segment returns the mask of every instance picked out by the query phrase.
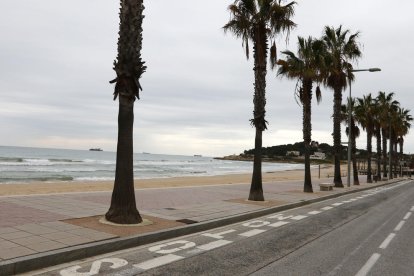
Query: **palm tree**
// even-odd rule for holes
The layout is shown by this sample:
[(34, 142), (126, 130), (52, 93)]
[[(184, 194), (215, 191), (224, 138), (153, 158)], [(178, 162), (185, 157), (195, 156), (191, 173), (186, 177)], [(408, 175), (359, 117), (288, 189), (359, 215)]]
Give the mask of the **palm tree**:
[(411, 115), (408, 113), (411, 111), (404, 108), (398, 108), (397, 113), (397, 117), (396, 124), (394, 124), (395, 138), (395, 151), (397, 154), (397, 145), (399, 145), (400, 149), (399, 155), (397, 159), (401, 160), (403, 157), (403, 150), (404, 136), (408, 134), (409, 129), (411, 126), (411, 122), (413, 119)]
[(115, 179), (110, 208), (105, 216), (108, 221), (121, 224), (133, 224), (142, 222), (142, 219), (136, 207), (133, 168), (133, 136), (134, 106), (135, 98), (139, 98), (139, 91), (142, 89), (139, 80), (146, 69), (141, 58), (142, 40), (142, 26), (144, 5), (142, 0), (121, 0), (120, 17), (120, 24), (118, 44), (118, 54), (117, 59), (114, 63), (114, 67), (117, 77), (110, 83), (115, 83), (114, 100), (119, 97), (118, 132), (118, 136)]
[(399, 102), (393, 99), (395, 94), (392, 92), (388, 94), (380, 91), (377, 96), (376, 100), (376, 104), (377, 104), (380, 111), (379, 114), (379, 124), (381, 128), (382, 140), (383, 165), (383, 177), (387, 179), (387, 137), (389, 137), (390, 116), (390, 112), (394, 111), (399, 106)]
[[(270, 49), (270, 62), (273, 68), (277, 61), (276, 52), (276, 45), (274, 41), (277, 35), (284, 32), (288, 34), (297, 25), (290, 19), (294, 14), (294, 9), (295, 1), (282, 6), (282, 0), (235, 0), (233, 4), (228, 7), (231, 16), (230, 21), (223, 27), (224, 31), (233, 33), (237, 38), (241, 38), (246, 51), (246, 57), (249, 58), (249, 41), (253, 42), (254, 66), (254, 73), (255, 77), (254, 90), (254, 118), (250, 120), (251, 124), (256, 128), (253, 172), (249, 200), (260, 201), (264, 200), (262, 184), (262, 171), (261, 167), (262, 155), (262, 132), (267, 129), (267, 121), (265, 120), (266, 90), (267, 57)], [(274, 42), (269, 50), (269, 40)]]
[(357, 99), (356, 113), (359, 122), (367, 134), (367, 165), (368, 163), (367, 170), (367, 183), (372, 183), (372, 168), (371, 164), (372, 150), (372, 138), (374, 131), (374, 114), (375, 110), (374, 101), (371, 94), (362, 97)]
[[(350, 102), (351, 107), (349, 107), (349, 100), (347, 105), (342, 105), (341, 108), (341, 118), (343, 122), (347, 125), (346, 132), (347, 136), (352, 135), (350, 136), (351, 148), (352, 157), (353, 173), (353, 180), (354, 185), (360, 185), (358, 176), (358, 172), (356, 158), (356, 138), (358, 138), (360, 134), (360, 130), (358, 126), (357, 127), (358, 118), (357, 113), (356, 115), (357, 110), (354, 97), (352, 98)], [(351, 115), (351, 126), (348, 125), (349, 111), (350, 110), (352, 110)], [(351, 128), (351, 135), (349, 132)]]
[(377, 153), (376, 158), (377, 156), (377, 162), (376, 166), (377, 170), (377, 181), (381, 181), (381, 121), (380, 117), (381, 111), (380, 107), (378, 104), (377, 98), (373, 98), (373, 106), (372, 112), (373, 110), (373, 116), (374, 134), (376, 138)]
[(357, 40), (359, 33), (351, 34), (349, 30), (343, 30), (341, 25), (336, 29), (332, 27), (326, 26), (322, 38), (325, 43), (327, 50), (328, 75), (325, 80), (325, 84), (334, 90), (333, 123), (334, 157), (335, 161), (334, 178), (335, 187), (343, 187), (340, 170), (341, 148), (341, 114), (342, 92), (347, 86), (347, 84), (354, 80), (354, 76), (351, 71), (353, 66), (350, 62), (355, 61), (362, 56)]
[[(286, 55), (286, 60), (279, 60), (278, 63), (280, 66), (278, 71), (278, 75), (284, 76), (290, 79), (297, 79), (295, 91), (303, 108), (303, 136), (305, 148), (305, 167), (304, 188), (304, 192), (313, 192), (311, 177), (310, 166), (311, 129), (312, 131), (311, 118), (311, 105), (313, 82), (321, 82), (321, 72), (324, 65), (324, 43), (320, 40), (316, 40), (311, 37), (305, 40), (304, 38), (298, 36), (298, 51), (297, 56), (291, 51), (281, 52)], [(317, 102), (319, 103), (321, 99), (321, 94), (319, 86), (316, 86), (316, 92)]]

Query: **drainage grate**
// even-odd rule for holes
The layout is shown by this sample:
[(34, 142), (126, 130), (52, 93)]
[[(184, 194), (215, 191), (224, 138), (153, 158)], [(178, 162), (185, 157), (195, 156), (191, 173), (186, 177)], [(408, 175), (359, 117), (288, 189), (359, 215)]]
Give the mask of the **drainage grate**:
[(198, 223), (198, 221), (196, 221), (188, 219), (179, 219), (181, 220), (177, 220), (175, 221), (187, 224), (191, 224)]

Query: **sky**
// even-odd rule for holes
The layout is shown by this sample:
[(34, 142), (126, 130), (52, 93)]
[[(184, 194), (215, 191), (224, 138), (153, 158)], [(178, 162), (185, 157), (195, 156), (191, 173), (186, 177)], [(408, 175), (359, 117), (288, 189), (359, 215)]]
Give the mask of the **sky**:
[[(119, 17), (119, 1), (101, 0), (0, 0), (0, 145), (79, 149), (99, 147), (109, 151), (116, 151), (118, 103), (112, 100), (113, 86), (108, 82), (116, 77), (112, 67), (116, 57)], [(146, 0), (145, 4), (142, 58), (148, 67), (141, 79), (142, 86), (141, 99), (135, 103), (134, 151), (167, 154), (218, 156), (237, 154), (254, 147), (254, 130), (249, 123), (253, 109), (253, 61), (246, 59), (241, 41), (230, 34), (224, 34), (222, 27), (231, 18), (227, 7), (233, 1), (223, 0)], [(352, 32), (359, 32), (363, 56), (353, 67), (364, 69), (378, 66), (383, 71), (374, 73), (358, 72), (351, 93), (358, 98), (369, 93), (376, 95), (378, 91), (395, 92), (395, 97), (404, 108), (414, 110), (414, 79), (412, 75), (414, 60), (412, 53), (414, 38), (411, 34), (414, 27), (414, 2), (407, 0), (390, 1), (376, 0), (320, 0), (306, 1), (298, 0), (293, 21), (297, 23), (297, 28), (291, 32), (288, 43), (284, 34), (276, 40), (279, 51), (288, 50), (296, 51), (297, 36), (321, 37), (324, 25), (337, 27), (341, 24)], [(269, 69), (267, 76), (267, 118), (270, 128), (263, 134), (263, 146), (302, 142), (302, 108), (296, 102), (294, 96), (295, 82), (282, 79)], [(312, 140), (332, 144), (333, 90), (322, 87), (322, 102), (318, 105), (314, 102), (312, 108)], [(414, 152), (414, 129), (405, 139), (404, 152)], [(366, 135), (364, 131), (357, 141), (357, 148), (366, 147)], [(347, 139), (342, 125), (342, 140)], [(345, 98), (349, 91), (343, 93)]]

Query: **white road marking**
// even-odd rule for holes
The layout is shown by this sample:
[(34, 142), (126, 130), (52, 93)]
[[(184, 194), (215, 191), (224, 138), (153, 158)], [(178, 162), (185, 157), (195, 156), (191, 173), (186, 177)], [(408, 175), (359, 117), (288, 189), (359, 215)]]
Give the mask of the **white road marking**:
[(81, 269), (82, 267), (78, 265), (67, 268), (60, 271), (60, 275), (65, 276), (90, 276), (97, 275), (99, 274), (102, 263), (109, 263), (113, 264), (109, 268), (116, 269), (122, 267), (128, 264), (126, 260), (118, 258), (104, 258), (106, 259), (97, 260), (93, 262), (89, 271), (90, 272), (78, 272), (77, 270)]
[(301, 220), (308, 217), (309, 216), (302, 215), (298, 215), (291, 218), (293, 220)]
[(334, 208), (335, 207), (327, 206), (320, 209), (325, 210), (329, 210)]
[(170, 254), (166, 255), (151, 259), (152, 260), (145, 261), (141, 263), (133, 265), (135, 267), (140, 268), (146, 270), (150, 269), (167, 264), (183, 259), (185, 258), (174, 254), (173, 254)]
[(335, 203), (331, 205), (335, 206), (339, 206), (345, 204), (341, 202), (339, 203)]
[(241, 225), (248, 227), (257, 228), (267, 225), (268, 225), (271, 223), (267, 221), (256, 220), (254, 221), (247, 222)]
[(276, 219), (281, 220), (289, 219), (293, 217), (292, 215), (288, 216), (283, 216), (283, 214), (277, 214), (272, 216), (266, 217), (272, 219), (278, 218)]
[(205, 233), (201, 235), (204, 236), (205, 236), (217, 239), (222, 239), (224, 238), (223, 235), (231, 233), (237, 231), (233, 229), (230, 230), (225, 231), (218, 233), (213, 234), (211, 233)]
[(251, 237), (262, 233), (267, 231), (265, 230), (258, 229), (254, 229), (243, 233), (238, 234), (241, 236), (247, 237)]
[(412, 209), (411, 207), (410, 211), (414, 211), (414, 206), (412, 206)]
[(196, 247), (203, 250), (209, 250), (217, 248), (228, 244), (232, 243), (232, 241), (224, 240), (218, 240), (199, 246)]
[(398, 225), (395, 227), (394, 231), (399, 231), (405, 223), (405, 221), (403, 220), (401, 221), (400, 221)]
[(362, 199), (364, 197), (360, 196), (358, 197), (356, 198), (358, 199)]
[[(191, 242), (183, 240), (177, 240), (179, 241), (174, 241), (167, 243), (154, 246), (153, 246), (147, 249), (151, 252), (154, 252), (162, 254), (167, 254), (174, 253), (178, 251), (190, 248), (195, 246), (196, 244), (193, 242)], [(167, 247), (171, 245), (176, 245), (178, 244), (182, 244), (182, 246), (177, 247), (169, 249), (166, 249), (162, 250), (162, 248)]]
[(408, 212), (404, 217), (403, 219), (406, 220), (410, 217), (412, 213), (410, 212)]
[(290, 222), (282, 221), (278, 221), (278, 222), (268, 225), (268, 226), (275, 227), (279, 227), (287, 224)]
[(348, 201), (343, 201), (343, 203), (350, 203), (352, 201), (346, 200)]
[(351, 199), (349, 200), (351, 201), (357, 201), (359, 199), (353, 198)]
[(308, 213), (308, 214), (313, 215), (315, 215), (321, 213), (321, 211), (311, 211), (309, 212)]
[(391, 232), (388, 236), (382, 243), (379, 247), (381, 249), (385, 249), (396, 235), (397, 234), (392, 233)]
[(372, 268), (378, 260), (379, 259), (381, 255), (377, 253), (374, 253), (361, 269), (358, 272), (355, 276), (363, 276), (367, 275)]

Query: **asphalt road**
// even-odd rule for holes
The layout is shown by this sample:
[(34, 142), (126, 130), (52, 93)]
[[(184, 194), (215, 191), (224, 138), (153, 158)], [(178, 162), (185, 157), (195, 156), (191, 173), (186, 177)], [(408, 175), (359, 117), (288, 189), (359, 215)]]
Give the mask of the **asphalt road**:
[(39, 271), (29, 275), (62, 275), (66, 276), (113, 275), (291, 275), (414, 275), (414, 214), (414, 181), (405, 181), (396, 184), (345, 196), (253, 220), (175, 239), (100, 256)]

